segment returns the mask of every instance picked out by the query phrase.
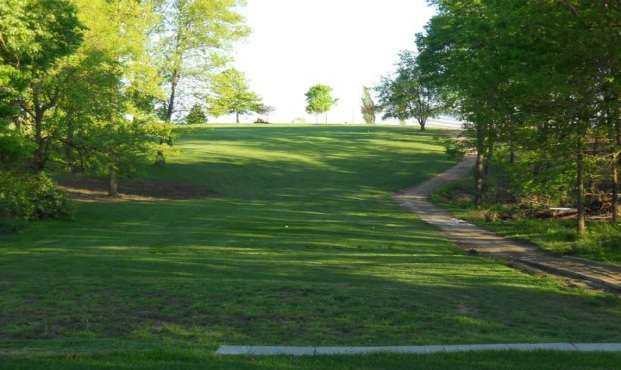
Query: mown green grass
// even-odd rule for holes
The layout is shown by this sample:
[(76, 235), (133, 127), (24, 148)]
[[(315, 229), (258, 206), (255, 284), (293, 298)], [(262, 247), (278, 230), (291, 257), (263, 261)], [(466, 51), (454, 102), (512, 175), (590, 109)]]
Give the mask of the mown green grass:
[(542, 219), (523, 217), (516, 217), (504, 220), (500, 219), (492, 220), (485, 215), (491, 213), (497, 214), (512, 213), (511, 205), (497, 204), (485, 204), (480, 207), (475, 207), (473, 199), (473, 178), (466, 178), (438, 190), (434, 195), (434, 202), (441, 206), (448, 209), (458, 217), (493, 231), (501, 235), (530, 242), (544, 250), (553, 254), (576, 256), (617, 265), (621, 265), (621, 225), (613, 225), (605, 220), (588, 222), (588, 233), (583, 239), (579, 238), (576, 232), (576, 220)]
[[(434, 230), (397, 206), (391, 193), (425, 180), (453, 165), (432, 135), (405, 128), (324, 126), (279, 127), (244, 127), (186, 130), (166, 168), (150, 170), (148, 178), (205, 186), (218, 194), (211, 198), (180, 201), (78, 204), (75, 220), (36, 223), (16, 235), (0, 237), (0, 353), (11, 353), (11, 366), (68, 368), (84, 361), (94, 367), (149, 368), (148, 363), (160, 361), (160, 368), (174, 368), (175, 352), (161, 362), (156, 353), (143, 357), (132, 348), (154, 349), (169, 342), (176, 348), (200, 346), (199, 355), (179, 353), (179, 361), (213, 362), (213, 368), (314, 368), (323, 366), (327, 368), (369, 368), (377, 362), (388, 366), (406, 361), (404, 357), (380, 356), (372, 360), (337, 359), (338, 366), (329, 367), (332, 360), (222, 360), (211, 355), (220, 344), (305, 345), (394, 345), (517, 342), (621, 342), (621, 300), (605, 294), (565, 287), (556, 280), (526, 275), (487, 259), (464, 255)], [(38, 348), (53, 352), (130, 351), (123, 355), (94, 355), (28, 359)], [(499, 361), (504, 355), (472, 355), (481, 366)], [(457, 356), (422, 358), (440, 369)], [(571, 364), (581, 364), (571, 356), (559, 355)], [(604, 362), (619, 358), (602, 357)]]
[(169, 370), (227, 369), (236, 370), (403, 370), (575, 370), (581, 369), (596, 370), (612, 370), (619, 369), (621, 365), (621, 354), (607, 353), (593, 353), (589, 354), (545, 352), (521, 353), (509, 352), (458, 353), (426, 355), (380, 355), (358, 356), (310, 357), (299, 358), (289, 357), (218, 357), (199, 349), (165, 349), (156, 351), (136, 352), (122, 352), (113, 354), (54, 356), (36, 356), (25, 359), (9, 358), (0, 363), (0, 369), (23, 370), (45, 370), (52, 369), (75, 370), (122, 370), (126, 369), (139, 370), (164, 369)]

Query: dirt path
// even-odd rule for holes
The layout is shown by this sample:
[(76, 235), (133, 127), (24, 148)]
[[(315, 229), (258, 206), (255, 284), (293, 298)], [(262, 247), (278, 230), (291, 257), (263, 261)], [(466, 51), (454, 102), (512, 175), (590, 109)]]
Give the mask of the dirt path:
[(537, 272), (543, 272), (570, 279), (575, 282), (585, 283), (591, 286), (621, 293), (621, 268), (572, 257), (558, 257), (550, 255), (540, 250), (535, 246), (502, 237), (461, 220), (455, 218), (449, 213), (431, 204), (428, 199), (432, 192), (448, 183), (459, 179), (467, 175), (474, 165), (474, 158), (468, 156), (461, 163), (441, 174), (416, 187), (411, 188), (395, 195), (395, 198), (401, 206), (415, 213), (424, 221), (439, 228), (443, 234), (461, 248), (470, 252), (500, 259), (512, 266)]

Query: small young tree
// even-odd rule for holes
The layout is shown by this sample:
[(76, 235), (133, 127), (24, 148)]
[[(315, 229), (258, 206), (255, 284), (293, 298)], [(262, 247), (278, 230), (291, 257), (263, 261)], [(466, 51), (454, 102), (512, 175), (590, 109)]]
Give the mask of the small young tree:
[(245, 75), (241, 72), (235, 69), (229, 69), (214, 77), (212, 83), (212, 95), (207, 100), (210, 114), (217, 117), (227, 114), (235, 114), (236, 118), (236, 123), (240, 123), (240, 116), (252, 113), (264, 113), (266, 107), (263, 103), (261, 98), (255, 93), (251, 91)]
[(327, 125), (328, 119), (328, 113), (338, 101), (338, 99), (333, 98), (332, 95), (333, 90), (330, 86), (319, 84), (311, 87), (306, 94), (307, 107), (306, 108), (307, 113), (319, 115), (320, 114), (325, 113), (325, 122)]
[(363, 116), (365, 123), (370, 124), (375, 124), (376, 120), (377, 107), (371, 95), (369, 87), (363, 87), (363, 95), (362, 99), (361, 112)]
[(108, 194), (113, 197), (118, 196), (118, 183), (120, 178), (128, 177), (138, 169), (145, 166), (149, 163), (153, 163), (153, 158), (163, 155), (166, 143), (162, 144), (162, 138), (172, 137), (172, 126), (151, 117), (147, 117), (129, 120), (122, 117), (116, 117), (112, 120), (99, 122), (92, 125), (89, 130), (89, 135), (84, 137), (81, 143), (86, 150), (84, 159), (88, 172), (108, 176)]
[(185, 119), (185, 123), (189, 125), (198, 125), (207, 123), (207, 118), (204, 112), (203, 107), (199, 104), (195, 104)]

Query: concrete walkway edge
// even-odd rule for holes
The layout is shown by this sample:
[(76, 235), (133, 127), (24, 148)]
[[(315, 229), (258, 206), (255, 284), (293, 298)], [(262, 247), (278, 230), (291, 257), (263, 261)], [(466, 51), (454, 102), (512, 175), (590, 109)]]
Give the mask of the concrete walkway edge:
[(531, 344), (486, 344), (464, 345), (439, 345), (417, 346), (337, 347), (306, 346), (302, 347), (286, 346), (244, 346), (222, 345), (215, 354), (225, 356), (314, 356), (337, 355), (399, 354), (423, 354), (465, 352), (496, 351), (548, 351), (571, 352), (621, 352), (621, 343), (535, 343)]

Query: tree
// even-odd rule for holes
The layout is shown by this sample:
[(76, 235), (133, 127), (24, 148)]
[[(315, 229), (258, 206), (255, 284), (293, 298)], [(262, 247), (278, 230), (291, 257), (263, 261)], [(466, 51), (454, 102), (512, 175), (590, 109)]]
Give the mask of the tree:
[(188, 115), (187, 115), (185, 119), (185, 123), (189, 125), (198, 125), (207, 123), (207, 118), (204, 112), (203, 107), (199, 104), (195, 104), (190, 111)]
[[(171, 137), (170, 129), (157, 120), (155, 113), (155, 103), (160, 97), (160, 82), (147, 52), (149, 31), (154, 23), (153, 4), (149, 1), (99, 0), (74, 0), (70, 3), (59, 0), (33, 1), (10, 0), (20, 16), (18, 20), (34, 31), (33, 39), (23, 38), (34, 45), (33, 54), (27, 58), (20, 56), (13, 59), (23, 70), (21, 82), (10, 104), (19, 107), (9, 118), (15, 128), (14, 133), (33, 146), (32, 168), (42, 172), (50, 161), (81, 171), (107, 174), (116, 184), (116, 178), (139, 164), (138, 157), (152, 157), (155, 151), (163, 153), (162, 142)], [(4, 47), (0, 69), (5, 70), (11, 59), (10, 46), (19, 44), (22, 33), (13, 31), (2, 34), (0, 45)], [(53, 52), (54, 57), (33, 57), (35, 53)], [(28, 58), (38, 63), (23, 63)], [(30, 46), (18, 50), (28, 52)], [(4, 25), (18, 23), (0, 22)], [(53, 46), (56, 41), (61, 47)]]
[(573, 179), (564, 185), (578, 210), (577, 233), (582, 237), (586, 231), (586, 186), (593, 188), (604, 170), (595, 165), (607, 159), (605, 169), (611, 172), (613, 198), (618, 197), (617, 137), (619, 121), (619, 68), (621, 37), (619, 33), (610, 31), (620, 28), (621, 6), (618, 2), (562, 1), (521, 1), (517, 0), (469, 2), (454, 0), (434, 0), (439, 10), (418, 40), (420, 54), (417, 61), (425, 73), (425, 78), (441, 91), (445, 101), (450, 102), (468, 123), (469, 133), (477, 153), (475, 177), (478, 204), (484, 191), (490, 160), (499, 147), (509, 146), (511, 154), (511, 162), (515, 161), (515, 147), (519, 145), (524, 153), (534, 153), (535, 163), (530, 172), (543, 174), (540, 179), (550, 184), (550, 179)]
[(376, 113), (378, 109), (371, 95), (369, 87), (363, 87), (363, 95), (362, 99), (361, 112), (363, 116), (365, 123), (370, 124), (374, 124), (376, 121)]
[(403, 124), (409, 117), (408, 109), (409, 99), (401, 82), (386, 76), (382, 78), (381, 83), (375, 88), (378, 95), (378, 110), (385, 112), (382, 118), (386, 119), (393, 118), (397, 119)]
[(164, 119), (170, 122), (174, 116), (177, 100), (182, 92), (179, 88), (184, 81), (191, 82), (191, 86), (200, 86), (207, 83), (210, 71), (214, 68), (222, 66), (226, 61), (226, 53), (233, 42), (246, 36), (249, 32), (248, 28), (244, 25), (244, 18), (236, 11), (243, 4), (243, 0), (161, 0), (162, 5), (158, 8), (161, 16), (161, 23), (157, 29), (156, 36), (157, 44), (154, 50), (166, 88), (168, 97), (165, 103)]
[(396, 118), (403, 122), (409, 118), (415, 118), (419, 124), (422, 131), (426, 130), (426, 125), (429, 119), (434, 117), (441, 113), (445, 108), (441, 101), (437, 92), (430, 84), (426, 83), (422, 70), (418, 66), (415, 56), (410, 51), (405, 51), (400, 54), (400, 61), (397, 68), (396, 77), (392, 79), (385, 77), (377, 90), (380, 96), (380, 108), (385, 111), (384, 118)]
[(83, 28), (78, 19), (75, 6), (67, 0), (51, 0), (47, 1), (27, 0), (8, 0), (0, 3), (0, 129), (6, 129), (6, 125), (10, 122), (14, 123), (21, 138), (21, 124), (29, 122), (32, 126), (32, 139), (35, 145), (31, 166), (38, 171), (42, 170), (45, 163), (45, 153), (48, 145), (44, 130), (44, 119), (47, 112), (54, 107), (61, 92), (60, 88), (53, 89), (43, 88), (48, 75), (53, 72), (55, 63), (60, 59), (74, 52), (81, 45)]
[(236, 123), (240, 123), (240, 116), (252, 113), (265, 113), (267, 107), (263, 104), (262, 99), (255, 93), (251, 91), (245, 75), (241, 72), (235, 69), (231, 68), (217, 75), (213, 78), (211, 90), (212, 94), (207, 100), (210, 114), (217, 117), (227, 114), (235, 114), (236, 118)]
[(326, 85), (319, 84), (311, 87), (306, 94), (307, 107), (306, 108), (307, 113), (319, 115), (320, 114), (325, 113), (325, 122), (327, 125), (328, 119), (327, 114), (339, 100), (332, 97), (333, 89)]

